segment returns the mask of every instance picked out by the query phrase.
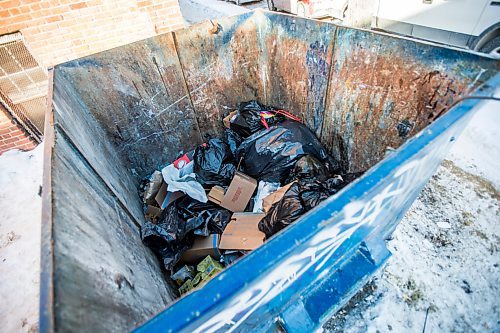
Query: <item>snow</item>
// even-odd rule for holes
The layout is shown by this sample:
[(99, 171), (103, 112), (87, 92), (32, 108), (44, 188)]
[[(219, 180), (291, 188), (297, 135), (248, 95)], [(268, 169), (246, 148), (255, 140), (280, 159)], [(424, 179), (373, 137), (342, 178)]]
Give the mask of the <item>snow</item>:
[(39, 194), (42, 177), (43, 143), (31, 152), (22, 152), (18, 150), (8, 151), (0, 156), (0, 276), (2, 280), (0, 284), (0, 322), (2, 332), (36, 332), (38, 328), (38, 306), (39, 284), (41, 217), (41, 198)]
[[(450, 154), (449, 158), (453, 160), (455, 164), (466, 171), (476, 174), (491, 181), (498, 191), (500, 188), (500, 174), (499, 170), (500, 162), (500, 145), (498, 139), (500, 136), (500, 102), (488, 101), (480, 111), (480, 114), (476, 116), (455, 145)], [(500, 94), (498, 91), (495, 96), (500, 98)]]

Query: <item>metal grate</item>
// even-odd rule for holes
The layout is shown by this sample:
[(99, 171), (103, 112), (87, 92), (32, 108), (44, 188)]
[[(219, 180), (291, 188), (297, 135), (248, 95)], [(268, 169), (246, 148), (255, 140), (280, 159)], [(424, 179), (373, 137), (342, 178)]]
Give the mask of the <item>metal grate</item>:
[(47, 106), (48, 78), (47, 71), (36, 60), (30, 52), (25, 43), (20, 33), (8, 34), (0, 37), (0, 102), (13, 114), (16, 119), (34, 139), (40, 142), (43, 135), (44, 121), (44, 117)]

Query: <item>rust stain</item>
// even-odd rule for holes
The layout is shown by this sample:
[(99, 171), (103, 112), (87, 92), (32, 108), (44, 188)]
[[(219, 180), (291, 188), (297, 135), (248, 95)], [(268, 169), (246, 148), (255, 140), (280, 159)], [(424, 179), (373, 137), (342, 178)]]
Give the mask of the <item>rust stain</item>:
[(198, 33), (188, 32), (184, 35), (177, 36), (179, 44), (180, 57), (186, 76), (188, 87), (190, 91), (203, 138), (207, 139), (218, 135), (222, 130), (221, 120), (225, 114), (236, 107), (239, 102), (254, 99), (262, 100), (264, 96), (263, 83), (259, 73), (259, 55), (257, 29), (254, 21), (248, 20), (231, 30), (231, 25), (223, 27), (221, 32), (208, 38), (205, 33)]
[(295, 39), (286, 38), (271, 34), (266, 40), (266, 44), (268, 60), (267, 68), (268, 78), (268, 103), (278, 107), (286, 109), (302, 119), (306, 119), (308, 115), (307, 110), (308, 84), (308, 76), (305, 62), (306, 60), (307, 45)]
[(408, 138), (424, 128), (453, 103), (465, 89), (465, 84), (458, 79), (438, 70), (433, 70), (404, 56), (386, 55), (360, 49), (344, 59), (332, 77), (330, 85), (330, 99), (327, 103), (328, 115), (329, 119), (325, 120), (326, 128), (323, 138), (328, 142), (329, 149), (333, 151), (336, 157), (342, 159), (344, 167), (350, 171), (361, 171), (369, 168), (383, 158), (387, 147), (397, 148)]

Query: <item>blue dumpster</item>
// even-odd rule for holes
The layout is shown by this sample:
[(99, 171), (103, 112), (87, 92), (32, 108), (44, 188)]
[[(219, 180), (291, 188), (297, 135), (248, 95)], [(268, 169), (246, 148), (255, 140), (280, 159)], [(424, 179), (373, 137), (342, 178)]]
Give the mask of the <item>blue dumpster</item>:
[[(45, 163), (44, 167), (40, 328), (41, 332), (64, 331), (212, 332), (217, 331), (257, 332), (281, 331), (298, 332), (315, 330), (338, 309), (384, 264), (391, 254), (384, 244), (478, 107), (500, 85), (499, 61), (474, 53), (388, 35), (274, 13), (259, 11), (196, 25), (55, 66), (52, 72), (51, 110), (47, 115)], [(174, 158), (222, 132), (222, 118), (240, 102), (255, 99), (284, 109), (300, 117), (348, 172), (369, 170), (360, 178), (220, 274), (203, 287), (176, 301), (173, 289), (152, 252), (140, 242), (140, 227), (145, 221), (137, 189), (142, 178)]]

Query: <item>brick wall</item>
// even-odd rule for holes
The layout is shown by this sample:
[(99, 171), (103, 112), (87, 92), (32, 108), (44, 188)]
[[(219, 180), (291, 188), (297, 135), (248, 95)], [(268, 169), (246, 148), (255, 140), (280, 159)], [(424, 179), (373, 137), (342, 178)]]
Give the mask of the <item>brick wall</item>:
[(184, 25), (179, 6), (178, 0), (18, 0), (0, 0), (0, 35), (20, 30), (34, 55), (45, 67), (50, 67), (56, 64), (122, 45), (179, 28)]
[[(177, 0), (0, 0), (0, 35), (20, 31), (29, 49), (42, 66), (48, 68), (57, 64), (126, 44), (183, 27), (184, 23)], [(23, 130), (11, 120), (8, 114), (0, 108), (0, 154), (9, 149), (16, 148), (27, 150), (34, 148), (37, 144), (26, 136)]]
[(24, 131), (17, 123), (12, 120), (10, 116), (1, 104), (0, 107), (0, 155), (6, 151), (11, 149), (30, 150), (36, 147), (37, 143), (28, 137)]

